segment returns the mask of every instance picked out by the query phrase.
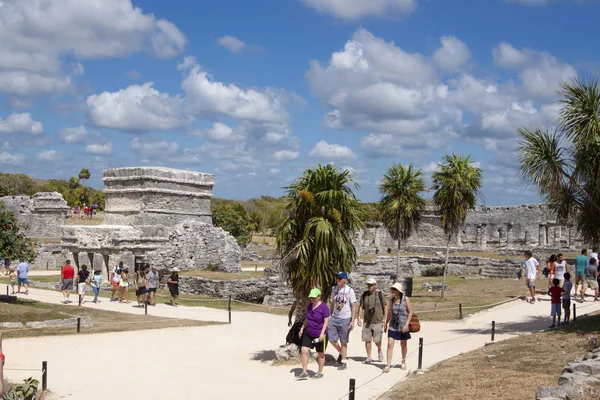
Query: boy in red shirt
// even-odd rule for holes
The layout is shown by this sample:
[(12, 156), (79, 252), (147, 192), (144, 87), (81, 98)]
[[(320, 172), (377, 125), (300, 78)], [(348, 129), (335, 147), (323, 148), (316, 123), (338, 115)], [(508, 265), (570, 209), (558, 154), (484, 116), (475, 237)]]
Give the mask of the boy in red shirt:
[(556, 320), (558, 316), (559, 323), (561, 316), (561, 295), (566, 292), (563, 288), (559, 287), (560, 283), (559, 279), (556, 278), (552, 280), (553, 286), (549, 288), (548, 293), (551, 297), (551, 315), (553, 318), (553, 324), (548, 328), (556, 328)]

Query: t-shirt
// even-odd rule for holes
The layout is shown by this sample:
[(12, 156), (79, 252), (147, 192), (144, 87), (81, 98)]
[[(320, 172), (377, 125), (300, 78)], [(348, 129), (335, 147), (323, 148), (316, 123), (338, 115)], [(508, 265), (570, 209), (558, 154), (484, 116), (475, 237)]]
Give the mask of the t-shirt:
[[(374, 292), (366, 291), (361, 297), (360, 304), (363, 308), (364, 316), (364, 320), (366, 323), (379, 324), (383, 322), (384, 318), (384, 312), (383, 310), (386, 303), (386, 299), (384, 295), (378, 289)], [(383, 302), (380, 301), (380, 295)], [(373, 312), (369, 311), (373, 309)]]
[(524, 261), (523, 264), (524, 270), (525, 268), (526, 279), (536, 279), (537, 277), (537, 269), (539, 265), (539, 263), (535, 258), (531, 257), (530, 258)]
[(591, 259), (593, 258), (597, 260), (598, 260), (598, 253), (592, 252), (589, 254), (589, 258)]
[(572, 282), (568, 281), (565, 281), (563, 284), (563, 288), (565, 292), (563, 293), (562, 298), (565, 299), (569, 299), (571, 298)]
[(169, 278), (173, 283), (167, 282), (168, 286), (173, 287), (174, 287), (178, 286), (179, 278), (178, 274), (174, 273), (172, 273)]
[(597, 269), (596, 265), (595, 265), (590, 264), (586, 266), (585, 273), (585, 278), (589, 280), (594, 280), (596, 279)]
[(333, 317), (341, 319), (348, 319), (352, 318), (351, 304), (356, 303), (356, 297), (353, 289), (347, 285), (342, 288), (336, 285), (332, 291), (331, 299), (333, 304)]
[(98, 288), (100, 287), (103, 280), (103, 278), (102, 274), (94, 274), (92, 278), (91, 286)]
[(566, 261), (563, 260), (562, 263), (556, 262), (555, 263), (555, 278), (560, 280), (564, 280), (564, 274), (566, 271)]
[(560, 304), (561, 302), (561, 296), (563, 289), (557, 286), (552, 286), (548, 291), (551, 297), (551, 304)]
[(156, 272), (150, 271), (147, 275), (148, 283), (148, 287), (151, 288), (157, 288), (157, 286), (159, 278), (158, 272)]
[[(306, 333), (312, 338), (316, 338), (320, 336), (324, 323), (325, 318), (330, 318), (330, 311), (328, 306), (324, 303), (319, 304), (316, 308), (313, 309), (313, 305), (311, 302), (308, 306), (306, 317), (307, 323)], [(327, 333), (327, 330), (324, 332)]]
[(75, 274), (73, 267), (70, 265), (68, 264), (64, 266), (62, 270), (62, 275), (63, 279), (73, 279)]
[(112, 281), (117, 283), (120, 282), (121, 276), (121, 275), (122, 274), (118, 273), (119, 269), (118, 267), (114, 267), (113, 270), (113, 276)]
[(588, 264), (588, 258), (584, 255), (578, 255), (576, 259), (575, 266), (576, 264), (576, 274), (580, 276), (584, 275), (586, 267)]
[(85, 283), (87, 280), (89, 276), (90, 272), (87, 270), (80, 270), (78, 273), (78, 283)]
[(18, 278), (21, 279), (27, 279), (28, 277), (29, 266), (28, 265), (26, 262), (21, 262), (17, 267)]

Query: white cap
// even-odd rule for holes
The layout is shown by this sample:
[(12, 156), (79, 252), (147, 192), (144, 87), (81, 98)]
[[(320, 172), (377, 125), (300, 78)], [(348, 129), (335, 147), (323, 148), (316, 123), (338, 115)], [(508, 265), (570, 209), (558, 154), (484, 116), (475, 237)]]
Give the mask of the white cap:
[(172, 269), (171, 268), (171, 272), (178, 272), (181, 270), (179, 268), (175, 267)]
[(366, 282), (368, 285), (375, 284), (377, 283), (375, 279), (373, 278), (369, 278)]

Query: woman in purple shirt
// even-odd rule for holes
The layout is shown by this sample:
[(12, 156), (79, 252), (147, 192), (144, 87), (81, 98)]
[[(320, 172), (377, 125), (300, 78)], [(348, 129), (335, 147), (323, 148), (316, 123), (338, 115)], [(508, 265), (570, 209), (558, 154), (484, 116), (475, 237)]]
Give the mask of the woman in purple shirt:
[(310, 302), (303, 325), (298, 334), (302, 339), (302, 343), (301, 356), (303, 372), (296, 378), (299, 380), (306, 380), (309, 376), (307, 370), (308, 366), (309, 350), (315, 348), (318, 354), (318, 361), (319, 371), (312, 377), (318, 379), (323, 377), (323, 369), (325, 361), (325, 353), (327, 341), (327, 329), (330, 315), (330, 311), (328, 306), (322, 302), (321, 291), (314, 287), (310, 292), (309, 296)]

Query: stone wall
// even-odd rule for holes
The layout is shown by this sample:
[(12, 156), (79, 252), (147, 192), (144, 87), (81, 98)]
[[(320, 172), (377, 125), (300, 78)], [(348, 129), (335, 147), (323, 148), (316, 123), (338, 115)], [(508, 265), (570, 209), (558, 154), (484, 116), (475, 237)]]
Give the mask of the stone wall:
[(554, 387), (538, 387), (536, 394), (536, 400), (556, 400), (579, 399), (597, 399), (600, 391), (600, 349), (596, 349), (591, 352), (586, 353), (583, 357), (567, 365), (558, 379), (558, 385)]
[(60, 226), (64, 224), (68, 210), (67, 204), (59, 193), (55, 192), (41, 192), (31, 196), (12, 196), (0, 197), (0, 202), (3, 202), (7, 209), (13, 213), (19, 222), (25, 224), (27, 227), (25, 234), (30, 237), (35, 238), (56, 238), (61, 236)]

